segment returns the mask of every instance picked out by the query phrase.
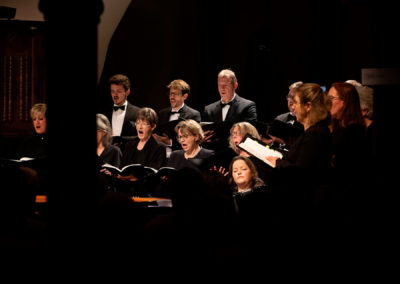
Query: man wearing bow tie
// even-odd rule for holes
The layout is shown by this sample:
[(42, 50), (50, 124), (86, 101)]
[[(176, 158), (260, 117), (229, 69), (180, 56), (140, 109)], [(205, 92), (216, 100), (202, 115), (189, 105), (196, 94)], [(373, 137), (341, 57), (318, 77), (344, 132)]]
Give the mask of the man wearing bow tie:
[[(287, 104), (289, 111), (276, 116), (274, 120), (278, 120), (291, 125), (299, 129), (299, 133), (303, 131), (304, 129), (303, 125), (297, 121), (296, 116), (294, 112), (295, 108), (294, 100), (295, 92), (296, 88), (304, 83), (301, 81), (292, 83), (289, 87), (289, 92), (286, 98), (287, 100)], [(264, 142), (268, 144), (274, 143), (291, 145), (294, 141), (296, 137), (277, 137), (273, 135), (269, 134), (269, 138), (263, 139)]]
[(213, 103), (206, 106), (203, 113), (202, 121), (212, 122), (229, 121), (236, 122), (247, 121), (249, 122), (257, 120), (256, 103), (241, 97), (235, 92), (238, 86), (238, 82), (235, 73), (229, 69), (223, 69), (218, 75), (218, 89), (221, 99)]
[(140, 108), (128, 102), (127, 98), (131, 91), (131, 86), (129, 78), (126, 76), (121, 74), (117, 74), (112, 76), (109, 80), (112, 99), (114, 104), (111, 114), (109, 118), (112, 124), (113, 137), (130, 136), (136, 136), (137, 134), (135, 125), (136, 117), (139, 109)]
[[(218, 89), (220, 96), (220, 100), (205, 106), (202, 116), (202, 122), (221, 122), (225, 121), (234, 123), (246, 121), (248, 122), (257, 121), (257, 116), (256, 105), (254, 101), (248, 100), (239, 96), (236, 92), (238, 86), (238, 82), (235, 73), (229, 69), (223, 69), (218, 75)], [(205, 141), (212, 142), (210, 141), (216, 138), (225, 141), (227, 137), (213, 137), (214, 135), (213, 131), (209, 130), (205, 132)]]
[[(167, 87), (169, 90), (169, 97), (170, 107), (164, 108), (159, 111), (159, 125), (163, 125), (171, 121), (192, 119), (200, 123), (201, 117), (200, 112), (192, 108), (185, 104), (185, 101), (188, 97), (190, 93), (190, 87), (188, 83), (180, 79), (176, 79), (169, 83)], [(153, 135), (157, 140), (162, 142), (171, 148), (168, 149), (171, 150), (180, 149), (180, 144), (176, 140), (176, 134), (173, 130), (171, 134), (164, 133), (161, 135), (157, 135), (155, 132)]]

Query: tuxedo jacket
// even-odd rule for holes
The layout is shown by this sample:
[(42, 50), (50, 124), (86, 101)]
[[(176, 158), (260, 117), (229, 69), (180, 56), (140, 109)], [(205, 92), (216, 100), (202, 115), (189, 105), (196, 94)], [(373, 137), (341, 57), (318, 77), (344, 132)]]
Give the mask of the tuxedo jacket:
[[(202, 121), (201, 120), (201, 116), (200, 112), (184, 104), (180, 112), (180, 116), (178, 117), (185, 119), (192, 119), (198, 122)], [(169, 121), (170, 113), (172, 108), (170, 107), (166, 107), (168, 108), (161, 109), (159, 112), (159, 124), (167, 123)]]
[[(196, 122), (200, 122), (201, 120), (201, 113), (198, 111), (184, 104), (184, 105), (180, 111), (180, 115), (179, 118), (188, 119), (192, 119), (196, 121)], [(172, 108), (170, 107), (166, 107), (168, 108), (161, 109), (159, 112), (159, 125), (169, 122), (170, 114)], [(173, 137), (169, 137), (172, 139), (172, 150), (176, 150), (181, 149), (181, 146), (177, 139), (175, 135), (171, 136)]]
[[(136, 128), (135, 125), (137, 114), (140, 108), (128, 102), (125, 115), (121, 133), (120, 137), (121, 136), (136, 136), (137, 134)], [(113, 109), (112, 107), (109, 113), (108, 117), (111, 123), (112, 123), (112, 119)]]
[[(236, 94), (235, 98), (234, 98), (227, 114), (225, 121), (230, 121), (234, 123), (238, 122), (247, 121), (257, 121), (257, 116), (256, 105), (253, 101), (243, 98)], [(215, 102), (204, 107), (204, 111), (202, 117), (202, 121), (209, 122), (222, 122), (222, 109), (221, 105), (220, 100)]]

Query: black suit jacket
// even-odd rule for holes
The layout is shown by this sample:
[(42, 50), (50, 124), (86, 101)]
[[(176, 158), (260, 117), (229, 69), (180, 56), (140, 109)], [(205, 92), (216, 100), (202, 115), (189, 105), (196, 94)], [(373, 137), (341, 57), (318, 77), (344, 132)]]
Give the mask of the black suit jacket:
[[(180, 118), (187, 119), (192, 119), (198, 122), (202, 121), (201, 120), (201, 116), (200, 112), (192, 108), (191, 108), (185, 104), (182, 109), (180, 113)], [(170, 115), (171, 107), (166, 107), (168, 108), (161, 109), (159, 112), (159, 124), (167, 123), (169, 120)]]
[[(120, 137), (121, 136), (135, 136), (138, 134), (137, 133), (135, 125), (137, 114), (140, 108), (128, 102), (125, 115), (121, 133)], [(108, 117), (111, 123), (112, 123), (112, 118), (113, 110), (111, 107), (111, 111), (109, 113)]]
[[(249, 122), (257, 120), (257, 115), (256, 106), (255, 102), (243, 98), (236, 94), (236, 95), (230, 107), (226, 117), (225, 121), (230, 121), (234, 123), (244, 121), (249, 121)], [(209, 122), (222, 122), (222, 110), (220, 100), (215, 102), (204, 107), (204, 111), (202, 117), (202, 121)]]
[[(202, 121), (201, 120), (201, 113), (195, 109), (191, 108), (185, 104), (181, 109), (179, 118), (184, 119), (192, 119), (198, 122)], [(161, 125), (169, 122), (171, 107), (166, 107), (168, 108), (161, 109), (159, 112), (159, 120), (158, 124)], [(182, 149), (179, 143), (176, 138), (176, 135), (171, 135), (170, 139), (172, 139), (172, 150)]]

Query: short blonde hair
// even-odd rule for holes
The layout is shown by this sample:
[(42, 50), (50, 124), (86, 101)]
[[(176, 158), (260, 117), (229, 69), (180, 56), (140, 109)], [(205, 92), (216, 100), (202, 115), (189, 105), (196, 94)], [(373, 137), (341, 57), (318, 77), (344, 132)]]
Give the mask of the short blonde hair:
[(32, 119), (39, 113), (43, 114), (44, 116), (45, 117), (46, 117), (47, 107), (48, 106), (44, 103), (37, 103), (33, 105), (30, 111), (30, 115)]
[(195, 136), (196, 135), (198, 135), (199, 139), (198, 141), (195, 141), (199, 144), (203, 141), (204, 137), (204, 133), (202, 128), (200, 124), (197, 122), (191, 119), (187, 119), (189, 120), (182, 121), (178, 123), (175, 127), (175, 131), (178, 135), (179, 131), (179, 130), (184, 131), (186, 131)]
[(248, 122), (240, 122), (233, 124), (233, 125), (230, 130), (229, 143), (230, 148), (234, 150), (235, 152), (239, 153), (239, 152), (233, 141), (232, 136), (232, 134), (235, 128), (238, 127), (240, 132), (243, 137), (247, 134), (248, 134), (260, 140), (261, 140), (261, 138), (258, 131), (253, 125)]

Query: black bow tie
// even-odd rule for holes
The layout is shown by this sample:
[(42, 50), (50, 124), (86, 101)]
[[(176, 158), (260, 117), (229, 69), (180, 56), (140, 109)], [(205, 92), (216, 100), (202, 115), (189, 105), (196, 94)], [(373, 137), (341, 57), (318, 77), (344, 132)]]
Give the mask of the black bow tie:
[(123, 106), (113, 106), (114, 111), (118, 111), (116, 110), (121, 109), (123, 112), (125, 109), (125, 105), (121, 105)]
[(231, 106), (232, 105), (232, 101), (228, 102), (229, 103), (224, 103), (221, 101), (220, 103), (222, 108), (228, 105)]
[(287, 119), (288, 121), (292, 121), (292, 120), (296, 121), (296, 116), (291, 115), (293, 114), (288, 114), (288, 118)]
[(178, 114), (182, 112), (182, 108), (177, 111), (173, 111), (171, 108), (170, 114)]

